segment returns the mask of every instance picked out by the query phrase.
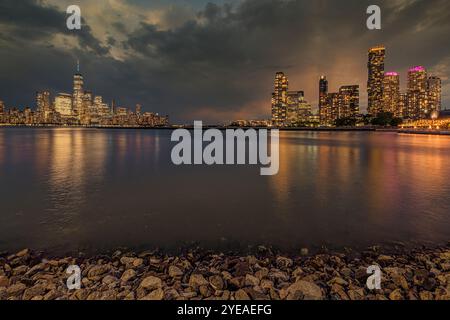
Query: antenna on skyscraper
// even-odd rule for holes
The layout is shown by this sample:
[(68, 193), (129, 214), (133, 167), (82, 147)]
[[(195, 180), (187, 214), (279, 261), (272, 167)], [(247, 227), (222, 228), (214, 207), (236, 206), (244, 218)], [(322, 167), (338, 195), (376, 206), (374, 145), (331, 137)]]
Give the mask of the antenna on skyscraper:
[(80, 62), (78, 58), (77, 60), (77, 73), (81, 72), (80, 71)]

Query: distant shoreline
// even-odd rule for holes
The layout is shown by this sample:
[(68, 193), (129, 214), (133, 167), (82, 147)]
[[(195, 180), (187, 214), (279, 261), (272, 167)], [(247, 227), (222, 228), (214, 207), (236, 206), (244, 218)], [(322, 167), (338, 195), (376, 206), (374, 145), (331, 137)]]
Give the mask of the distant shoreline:
[[(234, 129), (277, 129), (284, 132), (294, 132), (298, 131), (307, 132), (382, 132), (384, 133), (389, 132), (401, 134), (435, 135), (450, 135), (450, 130), (438, 130), (416, 129), (387, 128), (365, 127), (348, 127), (326, 128), (328, 127), (310, 128), (305, 127), (299, 128), (280, 128), (258, 127), (252, 127), (248, 126), (244, 127), (229, 126), (211, 125), (205, 125), (203, 129), (217, 129), (221, 130)], [(193, 130), (194, 126), (187, 126), (177, 125), (162, 127), (117, 126), (72, 126), (50, 125), (40, 125), (36, 126), (28, 125), (20, 125), (0, 124), (0, 128), (19, 128), (42, 129), (101, 129), (130, 130), (171, 130), (182, 129)]]

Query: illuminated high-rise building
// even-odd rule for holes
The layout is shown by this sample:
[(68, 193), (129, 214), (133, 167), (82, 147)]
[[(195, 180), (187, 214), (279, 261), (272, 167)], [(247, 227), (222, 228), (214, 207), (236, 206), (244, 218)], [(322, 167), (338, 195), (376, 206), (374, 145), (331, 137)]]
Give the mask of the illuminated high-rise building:
[(83, 106), (84, 88), (84, 80), (82, 75), (78, 73), (74, 75), (73, 84), (73, 113), (79, 118), (82, 111)]
[(37, 111), (39, 115), (40, 119), (43, 123), (47, 123), (50, 122), (51, 118), (52, 106), (50, 100), (50, 92), (48, 91), (43, 91), (41, 92), (37, 92), (36, 95), (36, 103)]
[(427, 90), (428, 108), (429, 112), (433, 112), (435, 111), (439, 113), (441, 110), (442, 83), (440, 78), (433, 76), (432, 76), (428, 78), (427, 83)]
[(288, 84), (288, 80), (286, 76), (283, 72), (276, 73), (275, 84), (274, 83), (275, 90), (272, 96), (272, 121), (273, 125), (278, 126), (283, 126), (286, 121), (287, 117), (287, 100)]
[(4, 123), (5, 121), (5, 109), (4, 102), (2, 101), (0, 101), (0, 123)]
[(326, 77), (327, 76), (321, 76), (319, 82), (319, 107), (318, 105), (319, 112), (320, 124), (322, 125), (326, 125), (327, 111), (327, 105), (328, 85), (328, 81)]
[(304, 92), (302, 91), (288, 91), (287, 94), (286, 105), (287, 103), (286, 110), (286, 124), (292, 125), (293, 124), (297, 123), (299, 120), (299, 106), (302, 101), (304, 101)]
[(80, 118), (81, 124), (86, 125), (90, 125), (91, 121), (91, 115), (93, 111), (93, 97), (92, 92), (88, 91), (85, 91), (82, 98), (82, 106), (79, 112), (79, 116)]
[(359, 101), (360, 103), (359, 96), (359, 85), (350, 85), (346, 86), (342, 86), (339, 91), (338, 98), (338, 109), (337, 118), (333, 120), (344, 118), (356, 118), (359, 113)]
[(384, 74), (383, 87), (383, 107), (382, 111), (392, 113), (396, 117), (401, 117), (401, 110), (399, 109), (400, 95), (400, 78), (398, 73), (394, 72), (388, 72)]
[(426, 118), (429, 114), (427, 96), (427, 72), (425, 68), (421, 66), (417, 66), (412, 68), (408, 72), (408, 83), (407, 87), (408, 101), (408, 114), (410, 118), (415, 119), (421, 119)]
[(73, 109), (72, 102), (72, 95), (65, 93), (59, 93), (55, 98), (54, 104), (55, 106), (55, 111), (59, 113), (62, 117), (71, 117), (73, 113), (72, 114)]
[(399, 102), (397, 112), (398, 117), (403, 118), (409, 118), (408, 109), (408, 97), (407, 93), (400, 93), (399, 96)]
[(326, 116), (324, 125), (329, 126), (334, 126), (336, 121), (339, 117), (339, 113), (340, 95), (339, 93), (329, 93), (327, 96)]
[(368, 82), (367, 86), (368, 100), (368, 113), (374, 116), (381, 112), (383, 108), (383, 82), (384, 74), (385, 56), (386, 50), (384, 46), (379, 46), (370, 49), (368, 55)]

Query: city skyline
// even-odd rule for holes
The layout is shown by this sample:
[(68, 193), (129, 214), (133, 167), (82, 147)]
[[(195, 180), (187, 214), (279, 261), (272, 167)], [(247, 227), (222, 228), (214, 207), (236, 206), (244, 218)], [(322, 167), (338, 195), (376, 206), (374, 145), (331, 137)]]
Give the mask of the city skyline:
[[(26, 105), (34, 100), (34, 91), (48, 89), (54, 92), (64, 92), (72, 77), (74, 60), (79, 59), (92, 87), (103, 94), (106, 102), (120, 96), (119, 105), (134, 105), (138, 100), (147, 108), (172, 115), (174, 123), (190, 123), (197, 118), (214, 123), (237, 119), (270, 118), (266, 93), (272, 91), (274, 73), (283, 69), (290, 77), (290, 81), (303, 91), (314, 109), (318, 104), (318, 84), (314, 79), (325, 73), (330, 84), (329, 92), (337, 92), (341, 84), (359, 84), (361, 93), (361, 111), (367, 108), (366, 85), (366, 49), (382, 42), (389, 50), (389, 57), (386, 61), (386, 70), (395, 69), (401, 75), (402, 91), (406, 90), (406, 72), (410, 66), (423, 65), (431, 72), (442, 79), (443, 107), (449, 107), (449, 90), (450, 50), (443, 40), (450, 30), (450, 24), (445, 15), (450, 5), (447, 1), (380, 1), (383, 16), (382, 30), (372, 31), (366, 27), (368, 1), (319, 1), (214, 1), (210, 4), (187, 1), (145, 3), (133, 1), (79, 1), (82, 11), (83, 27), (80, 33), (68, 31), (65, 25), (65, 10), (70, 1), (23, 1), (21, 6), (15, 6), (13, 1), (3, 0), (1, 4), (0, 25), (1, 50), (0, 97), (10, 106)], [(35, 30), (32, 35), (27, 30)]]

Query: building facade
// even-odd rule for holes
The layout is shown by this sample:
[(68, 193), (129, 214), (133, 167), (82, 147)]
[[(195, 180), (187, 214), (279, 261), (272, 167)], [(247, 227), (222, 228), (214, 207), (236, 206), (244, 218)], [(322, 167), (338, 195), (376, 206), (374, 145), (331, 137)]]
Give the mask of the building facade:
[(328, 81), (326, 77), (327, 76), (321, 76), (319, 82), (319, 107), (318, 105), (319, 113), (319, 119), (320, 125), (326, 125), (327, 123), (327, 102), (328, 96), (327, 98), (328, 92)]
[(440, 78), (433, 76), (432, 76), (428, 78), (427, 83), (427, 93), (428, 107), (428, 111), (431, 113), (435, 112), (439, 113), (441, 111), (442, 107), (442, 83)]
[(282, 72), (277, 72), (276, 74), (274, 86), (275, 89), (272, 95), (272, 122), (274, 126), (283, 126), (287, 119), (287, 101), (288, 83), (288, 79), (286, 75)]
[(378, 46), (370, 49), (368, 55), (368, 82), (367, 86), (368, 100), (368, 110), (369, 114), (375, 116), (382, 111), (383, 107), (383, 84), (384, 74), (385, 58), (386, 50), (384, 46)]
[(394, 72), (388, 72), (384, 74), (383, 87), (383, 107), (382, 111), (392, 113), (396, 117), (401, 117), (402, 113), (400, 109), (400, 77), (398, 73)]
[(408, 78), (407, 90), (408, 98), (408, 106), (407, 106), (409, 118), (414, 119), (421, 119), (425, 118), (429, 115), (427, 95), (427, 72), (425, 68), (421, 66), (417, 66), (409, 69), (407, 78)]

